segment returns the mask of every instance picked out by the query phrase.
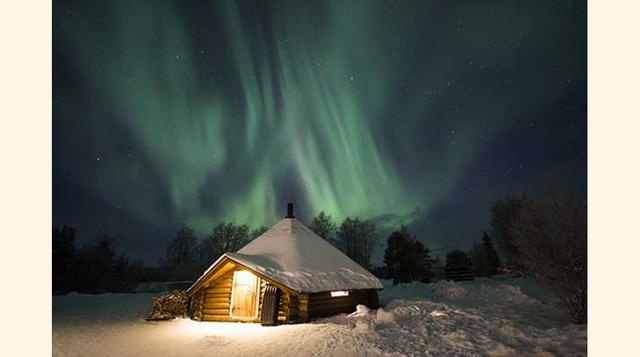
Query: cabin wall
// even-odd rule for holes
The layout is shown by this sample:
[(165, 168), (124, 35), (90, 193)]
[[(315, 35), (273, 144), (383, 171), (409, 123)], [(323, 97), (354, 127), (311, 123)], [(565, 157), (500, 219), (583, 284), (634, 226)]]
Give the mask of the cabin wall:
[[(278, 323), (281, 324), (292, 322), (290, 314), (290, 298), (293, 293), (285, 289), (279, 288), (280, 292), (280, 299), (278, 309)], [(265, 289), (270, 282), (264, 279), (261, 279), (260, 288), (260, 296), (258, 312), (258, 322), (262, 313), (263, 300)]]
[[(335, 297), (331, 297), (330, 291), (308, 294), (308, 302), (306, 302), (307, 314), (307, 319), (332, 316), (341, 313), (350, 313), (356, 310), (356, 305), (361, 304), (373, 309), (378, 308), (378, 299), (377, 290), (371, 289), (366, 290), (350, 290), (348, 296)], [(302, 302), (299, 306), (303, 306)]]
[[(244, 269), (240, 267), (235, 267), (214, 280), (208, 283), (193, 295), (193, 309), (192, 318), (204, 321), (241, 321), (230, 317), (231, 292), (233, 283), (233, 275), (235, 271)], [(297, 321), (298, 317), (298, 310), (297, 306), (298, 294), (283, 287), (278, 284), (273, 284), (279, 287), (281, 292), (278, 310), (278, 324), (284, 324)], [(262, 310), (264, 292), (267, 284), (272, 282), (259, 277), (260, 283), (257, 319), (244, 322), (259, 322)], [(295, 301), (296, 307), (290, 306), (292, 300)]]
[[(349, 296), (339, 297), (331, 297), (330, 292), (308, 293), (298, 293), (270, 280), (258, 276), (260, 282), (257, 319), (244, 322), (260, 322), (260, 317), (262, 312), (264, 292), (267, 284), (272, 284), (278, 287), (281, 292), (278, 310), (278, 324), (284, 324), (309, 321), (310, 319), (335, 315), (341, 313), (352, 313), (358, 304), (362, 304), (374, 309), (378, 307), (378, 295), (376, 289), (358, 290), (349, 290)], [(245, 270), (242, 266), (230, 265), (225, 270), (221, 270), (219, 276), (207, 283), (193, 294), (191, 304), (191, 317), (196, 320), (207, 321), (241, 321), (230, 317), (231, 290), (232, 290), (234, 271)]]
[(230, 309), (231, 291), (233, 279), (233, 270), (231, 270), (200, 290), (196, 295), (196, 297), (201, 290), (203, 296), (201, 308), (201, 321), (231, 321), (230, 315)]

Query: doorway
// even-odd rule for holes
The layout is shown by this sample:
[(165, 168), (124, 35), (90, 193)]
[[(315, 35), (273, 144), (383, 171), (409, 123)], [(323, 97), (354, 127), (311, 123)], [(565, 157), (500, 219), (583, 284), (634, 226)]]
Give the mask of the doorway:
[(259, 295), (259, 280), (257, 276), (248, 271), (234, 271), (231, 295), (230, 317), (234, 319), (245, 320), (253, 320), (257, 319), (257, 315)]

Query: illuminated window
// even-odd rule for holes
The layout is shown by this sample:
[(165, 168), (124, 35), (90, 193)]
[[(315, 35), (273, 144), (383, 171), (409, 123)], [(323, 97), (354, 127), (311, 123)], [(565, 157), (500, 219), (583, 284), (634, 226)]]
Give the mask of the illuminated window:
[(349, 296), (349, 291), (331, 291), (331, 297), (336, 297)]

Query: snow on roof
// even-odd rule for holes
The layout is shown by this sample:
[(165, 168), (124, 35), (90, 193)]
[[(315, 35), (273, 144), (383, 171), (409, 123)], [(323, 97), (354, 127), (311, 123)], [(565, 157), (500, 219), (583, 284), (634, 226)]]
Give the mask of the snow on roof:
[(376, 277), (309, 229), (295, 218), (285, 218), (261, 235), (235, 253), (226, 253), (215, 262), (196, 282), (194, 286), (225, 256), (283, 285), (300, 292), (313, 292), (358, 289), (383, 289), (382, 283)]

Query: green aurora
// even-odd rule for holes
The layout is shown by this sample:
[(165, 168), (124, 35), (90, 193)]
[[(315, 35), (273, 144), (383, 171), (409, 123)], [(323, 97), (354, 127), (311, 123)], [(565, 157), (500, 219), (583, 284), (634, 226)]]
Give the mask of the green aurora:
[[(302, 3), (296, 1), (187, 3), (160, 1), (112, 1), (89, 4), (57, 1), (54, 16), (54, 202), (54, 223), (83, 221), (82, 214), (63, 207), (72, 195), (56, 193), (56, 178), (145, 226), (165, 219), (171, 228), (184, 223), (204, 232), (219, 221), (271, 226), (284, 212), (284, 202), (294, 200), (301, 216), (308, 219), (323, 210), (340, 220), (349, 215), (375, 219), (390, 228), (422, 219), (447, 200), (476, 202), (471, 207), (486, 210), (491, 200), (508, 191), (537, 190), (548, 183), (581, 188), (583, 178), (574, 179), (587, 166), (583, 157), (570, 153), (548, 162), (537, 157), (507, 158), (495, 171), (525, 165), (530, 170), (514, 179), (474, 178), (493, 154), (495, 142), (533, 126), (556, 128), (557, 122), (541, 122), (556, 111), (556, 99), (586, 94), (583, 28), (585, 9), (567, 9), (563, 2), (550, 1), (512, 5), (508, 2), (439, 2), (335, 1)], [(575, 136), (557, 136), (558, 148), (581, 148), (584, 122)], [(579, 19), (566, 21), (543, 17), (548, 14)], [(118, 224), (91, 218), (108, 228)], [(469, 193), (468, 185), (479, 180), (478, 188)], [(579, 110), (569, 115), (584, 120)], [(426, 237), (438, 247), (437, 237)]]

